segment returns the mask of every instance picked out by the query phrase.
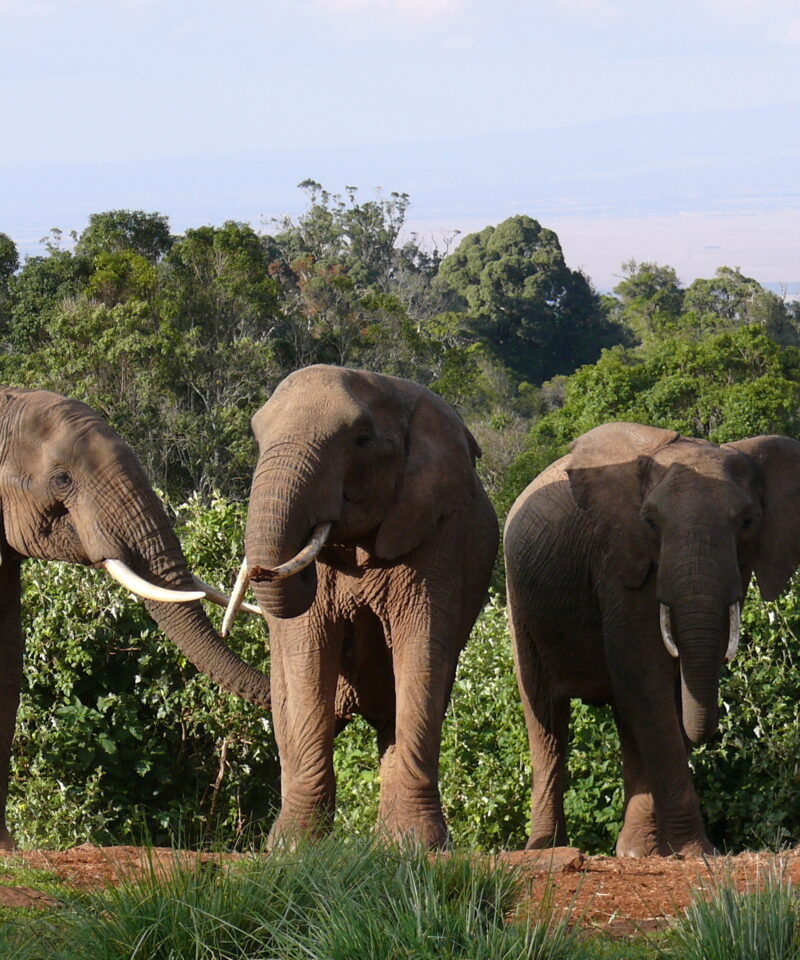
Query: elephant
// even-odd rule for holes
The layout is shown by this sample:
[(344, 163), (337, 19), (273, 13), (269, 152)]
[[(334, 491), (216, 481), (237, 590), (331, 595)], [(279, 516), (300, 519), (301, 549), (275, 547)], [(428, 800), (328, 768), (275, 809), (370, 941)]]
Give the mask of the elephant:
[(800, 559), (800, 442), (781, 436), (761, 436), (721, 445), (682, 436), (674, 431), (627, 423), (609, 423), (589, 431), (573, 442), (570, 452), (543, 471), (520, 495), (510, 511), (504, 532), (509, 612), (517, 678), (527, 723), (532, 767), (531, 831), (526, 847), (533, 849), (567, 842), (563, 802), (570, 698), (612, 706), (621, 744), (625, 818), (615, 846), (618, 856), (698, 855), (712, 851), (687, 763), (690, 746), (710, 740), (718, 726), (718, 691), (721, 666), (732, 658), (738, 646), (741, 604), (754, 571), (763, 598), (773, 600), (783, 591)]
[(428, 849), (450, 842), (438, 787), (440, 737), (459, 656), (486, 597), (499, 539), (497, 517), (474, 468), (480, 450), (471, 433), (448, 403), (421, 385), (392, 376), (327, 365), (315, 365), (290, 373), (251, 420), (260, 453), (251, 486), (241, 583), (251, 585), (268, 625), (271, 650), (271, 686), (273, 717), (281, 767), (281, 806), (267, 843), (292, 843), (299, 834), (315, 837), (330, 828), (335, 813), (334, 738), (355, 714), (361, 714), (376, 732), (380, 769), (379, 829), (390, 838), (408, 838)]
[(268, 709), (269, 705), (269, 678), (241, 661), (221, 640), (198, 602), (203, 596), (226, 604), (228, 599), (190, 574), (165, 509), (151, 487), (134, 453), (100, 416), (83, 403), (46, 391), (1, 387), (0, 392), (0, 732), (0, 850), (15, 847), (5, 819), (10, 759), (21, 684), (24, 643), (21, 626), (21, 563), (27, 558), (65, 561), (105, 568), (110, 575), (144, 598), (147, 609), (162, 630), (195, 666), (228, 690)]

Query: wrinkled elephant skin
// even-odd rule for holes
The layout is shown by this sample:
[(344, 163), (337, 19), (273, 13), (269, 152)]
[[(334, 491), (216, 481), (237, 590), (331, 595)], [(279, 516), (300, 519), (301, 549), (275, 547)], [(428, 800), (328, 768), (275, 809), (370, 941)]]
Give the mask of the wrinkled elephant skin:
[(740, 608), (753, 570), (765, 599), (774, 599), (785, 587), (800, 559), (800, 442), (781, 437), (758, 437), (720, 446), (637, 424), (613, 423), (596, 428), (574, 441), (570, 453), (540, 474), (518, 498), (509, 515), (504, 536), (510, 617), (517, 673), (529, 733), (533, 783), (530, 849), (566, 842), (563, 795), (570, 698), (612, 705), (623, 751), (624, 824), (617, 843), (617, 854), (631, 856), (705, 853), (713, 849), (706, 836), (686, 757), (689, 746), (712, 738), (717, 728), (719, 671), (736, 650)]
[[(403, 379), (320, 365), (299, 370), (284, 381), (252, 420), (260, 454), (253, 480), (246, 535), (246, 558), (260, 581), (251, 584), (270, 628), (273, 715), (281, 762), (282, 806), (271, 833), (272, 841), (298, 831), (313, 834), (329, 827), (335, 810), (333, 740), (354, 713), (363, 715), (376, 731), (381, 773), (380, 827), (393, 837), (411, 836), (427, 847), (442, 846), (448, 839), (438, 788), (440, 735), (458, 658), (485, 598), (498, 540), (496, 516), (474, 470), (477, 444), (451, 407), (427, 389)], [(318, 557), (296, 574), (271, 582), (263, 572), (285, 566), (326, 523), (332, 526)]]

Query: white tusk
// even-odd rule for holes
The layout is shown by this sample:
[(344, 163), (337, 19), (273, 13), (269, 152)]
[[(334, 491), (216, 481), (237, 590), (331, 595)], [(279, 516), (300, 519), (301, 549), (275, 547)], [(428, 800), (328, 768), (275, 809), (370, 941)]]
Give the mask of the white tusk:
[[(215, 603), (220, 606), (227, 608), (230, 600), (229, 596), (219, 589), (207, 583), (195, 575), (193, 575), (193, 580), (196, 588), (205, 592), (207, 599)], [(257, 606), (246, 602), (242, 602), (239, 608), (249, 613), (260, 615), (261, 611)]]
[(660, 624), (663, 642), (670, 655), (674, 658), (679, 658), (679, 653), (672, 635), (670, 618), (670, 610), (668, 606), (662, 603), (660, 606)]
[(740, 637), (741, 613), (741, 607), (738, 602), (730, 605), (729, 610), (729, 619), (730, 625), (728, 646), (725, 655), (725, 663), (731, 662), (737, 651)]
[[(249, 584), (249, 566), (246, 556), (242, 563), (230, 598), (228, 602), (221, 629), (221, 636), (226, 637), (235, 618), (240, 608), (243, 604), (243, 600)], [(256, 612), (260, 613), (260, 610), (256, 607)]]
[(250, 578), (257, 582), (270, 582), (292, 576), (311, 564), (316, 558), (326, 541), (333, 523), (327, 522), (318, 525), (314, 530), (308, 544), (294, 557), (288, 561), (274, 568), (254, 568)]
[(205, 598), (205, 592), (195, 591), (173, 590), (152, 584), (137, 575), (122, 561), (115, 559), (101, 560), (101, 565), (106, 569), (110, 576), (133, 593), (144, 598), (167, 603), (184, 603)]

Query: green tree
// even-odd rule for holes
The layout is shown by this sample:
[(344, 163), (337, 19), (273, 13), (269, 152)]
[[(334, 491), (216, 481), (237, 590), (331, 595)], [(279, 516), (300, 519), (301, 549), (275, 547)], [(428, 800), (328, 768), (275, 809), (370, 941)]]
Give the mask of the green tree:
[(174, 241), (169, 229), (168, 217), (157, 212), (149, 213), (139, 210), (113, 210), (90, 215), (88, 225), (78, 238), (75, 253), (80, 256), (94, 257), (100, 254), (131, 252), (136, 253), (153, 263), (161, 259), (170, 249)]
[(142, 255), (130, 250), (116, 252), (107, 252), (96, 254), (93, 262), (94, 268), (85, 290), (86, 297), (96, 299), (109, 306), (131, 299), (142, 300), (151, 300), (156, 291), (157, 281), (157, 272), (155, 266)]
[(581, 364), (594, 361), (603, 347), (622, 341), (622, 332), (604, 315), (600, 299), (583, 273), (571, 269), (566, 265), (557, 235), (527, 216), (513, 216), (495, 227), (490, 226), (463, 239), (456, 250), (441, 262), (437, 282), (455, 295), (454, 306), (462, 312), (465, 328), (502, 363), (522, 378), (538, 383), (557, 374), (570, 372)]
[(754, 279), (744, 276), (738, 268), (733, 269), (724, 266), (717, 269), (714, 279), (696, 279), (685, 291), (684, 305), (686, 314), (682, 322), (683, 327), (694, 331), (697, 336), (748, 324), (760, 325), (772, 338), (781, 342), (798, 344), (797, 327), (792, 321), (783, 300), (770, 291), (765, 289)]
[(6, 233), (0, 233), (0, 331), (6, 332), (10, 318), (11, 300), (9, 285), (12, 277), (19, 267), (19, 258), (16, 246), (11, 238)]
[(631, 329), (639, 341), (644, 342), (658, 335), (668, 333), (675, 325), (683, 310), (684, 293), (674, 268), (650, 262), (637, 262), (632, 259), (622, 265), (623, 278), (613, 290), (618, 299), (615, 305), (617, 318)]
[(53, 246), (47, 256), (27, 257), (20, 271), (11, 278), (8, 285), (10, 300), (9, 340), (12, 349), (26, 351), (47, 338), (47, 328), (54, 313), (66, 299), (74, 299), (85, 289), (92, 272), (91, 260)]
[(761, 328), (744, 326), (699, 341), (661, 338), (644, 351), (618, 347), (605, 351), (597, 364), (583, 367), (562, 383), (563, 399), (560, 406), (540, 418), (530, 429), (525, 449), (511, 465), (500, 500), (501, 510), (507, 510), (518, 494), (539, 471), (565, 452), (572, 439), (603, 422), (618, 420), (645, 423), (720, 442), (768, 432), (800, 437), (800, 349), (778, 345)]

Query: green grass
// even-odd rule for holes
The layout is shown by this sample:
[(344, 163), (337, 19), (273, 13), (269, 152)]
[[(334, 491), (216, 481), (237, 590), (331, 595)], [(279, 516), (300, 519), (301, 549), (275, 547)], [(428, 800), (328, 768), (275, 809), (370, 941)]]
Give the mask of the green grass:
[(800, 956), (800, 909), (796, 892), (780, 868), (774, 868), (763, 878), (763, 882), (751, 889), (738, 892), (731, 879), (723, 880), (709, 897), (704, 889), (697, 890), (690, 906), (672, 927), (667, 957), (676, 960), (797, 960)]
[(0, 928), (0, 956), (31, 960), (232, 960), (489, 960), (574, 960), (585, 955), (575, 935), (563, 923), (546, 914), (523, 923), (512, 919), (519, 880), (513, 871), (459, 856), (431, 859), (419, 851), (337, 840), (328, 840), (264, 857), (224, 864), (220, 861), (164, 872), (153, 867), (144, 880), (82, 895), (73, 894), (64, 907)]
[(739, 893), (729, 879), (698, 890), (691, 906), (662, 933), (622, 939), (579, 932), (578, 917), (557, 917), (547, 896), (535, 915), (516, 913), (524, 887), (519, 873), (490, 859), (476, 859), (462, 854), (435, 858), (415, 849), (386, 846), (334, 836), (317, 843), (233, 861), (220, 858), (165, 869), (152, 862), (143, 880), (85, 893), (58, 884), (51, 874), (0, 862), (1, 880), (55, 892), (62, 906), (44, 911), (22, 910), (0, 912), (0, 960), (244, 960), (800, 960), (800, 907), (795, 891), (778, 868), (767, 874), (760, 885)]

